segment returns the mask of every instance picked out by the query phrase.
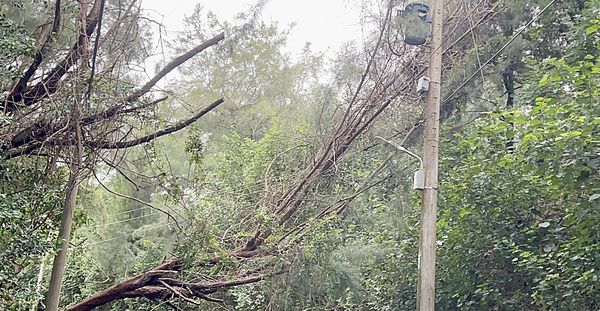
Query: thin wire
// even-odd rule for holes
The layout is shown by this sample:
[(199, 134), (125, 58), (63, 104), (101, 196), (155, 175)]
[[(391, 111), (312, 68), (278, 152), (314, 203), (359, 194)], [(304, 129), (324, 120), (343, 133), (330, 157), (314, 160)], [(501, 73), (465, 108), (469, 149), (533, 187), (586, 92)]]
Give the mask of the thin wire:
[(161, 208), (159, 208), (151, 204), (140, 199), (116, 192), (110, 189), (105, 185), (101, 182), (96, 173), (93, 169), (92, 172), (93, 173), (96, 180), (102, 188), (114, 195), (127, 199), (132, 200), (139, 203), (152, 208), (152, 209), (157, 210), (168, 216), (169, 218), (173, 220), (176, 225), (180, 228), (176, 218), (175, 218), (167, 211)]
[[(450, 36), (454, 34), (460, 27), (470, 16), (474, 14), (475, 10), (484, 2), (487, 0), (480, 0), (462, 20), (456, 24), (456, 28), (455, 26), (445, 37), (445, 40), (449, 40)], [(432, 54), (436, 52), (447, 42), (442, 42), (442, 44), (433, 51), (431, 52)], [(440, 29), (437, 29), (432, 35), (432, 37), (436, 35), (440, 30)], [(441, 28), (442, 32), (444, 28)]]
[(112, 238), (103, 240), (92, 243), (87, 244), (83, 245), (75, 246), (77, 247), (73, 247), (70, 249), (76, 249), (83, 248), (95, 245), (104, 243), (110, 241), (118, 239), (120, 237), (114, 237)]
[[(473, 28), (470, 29), (457, 40), (454, 41), (441, 53), (444, 54), (452, 47), (457, 43), (466, 35), (475, 30), (475, 28), (479, 26), (483, 20), (485, 20), (489, 13), (481, 19), (480, 19)], [(468, 19), (467, 15), (460, 23), (458, 23), (456, 27), (444, 38), (442, 38), (442, 44), (435, 50), (430, 53), (436, 52), (446, 44), (450, 37), (460, 26), (463, 23)], [(420, 76), (427, 71), (427, 66), (425, 66), (413, 76), (413, 81), (416, 80), (415, 76)], [(474, 11), (484, 0), (480, 1), (482, 2), (477, 3), (475, 7), (471, 11), (468, 15), (473, 15)], [(493, 10), (502, 2), (498, 1), (490, 10)]]
[[(446, 40), (449, 40), (449, 37), (455, 33), (458, 29), (470, 16), (474, 14), (475, 10), (486, 0), (480, 0), (462, 20), (458, 23), (456, 25), (450, 32), (451, 33), (446, 34)], [(436, 52), (438, 50), (443, 47), (444, 43), (448, 43), (446, 42), (442, 42), (438, 48), (432, 52), (431, 51), (432, 54)], [(433, 33), (432, 37), (440, 31), (440, 29), (439, 29), (434, 33)], [(443, 32), (443, 27), (441, 29)]]
[[(100, 244), (111, 241), (121, 238), (121, 236), (117, 236), (115, 237), (103, 240), (98, 241), (91, 243), (83, 245), (76, 246), (71, 248), (72, 249), (76, 249), (83, 248), (91, 246)], [(166, 226), (169, 224), (167, 223), (156, 226), (147, 228), (143, 228), (146, 230), (150, 230)]]
[(153, 214), (149, 214), (132, 218), (127, 219), (119, 221), (103, 224), (93, 226), (89, 227), (90, 229), (102, 227), (111, 225), (116, 224), (122, 223), (126, 223), (131, 221), (149, 217), (152, 216), (161, 215), (157, 213)]
[(109, 218), (113, 216), (124, 214), (137, 211), (148, 209), (150, 209), (150, 207), (145, 206), (143, 207), (130, 210), (128, 210), (116, 213), (107, 215), (104, 217)]
[(443, 54), (444, 54), (448, 51), (455, 45), (458, 43), (482, 24), (485, 20), (490, 19), (496, 16), (500, 11), (494, 11), (502, 2), (498, 1), (492, 8), (490, 8), (488, 13), (487, 13), (480, 19), (474, 24), (474, 26), (469, 29), (464, 33), (457, 39), (455, 40), (444, 49)]
[(442, 105), (446, 104), (449, 100), (469, 82), (485, 67), (494, 59), (523, 32), (528, 29), (530, 25), (538, 19), (550, 6), (556, 2), (556, 0), (552, 0), (522, 28), (516, 33), (498, 50), (482, 65), (467, 79), (456, 89), (443, 101)]

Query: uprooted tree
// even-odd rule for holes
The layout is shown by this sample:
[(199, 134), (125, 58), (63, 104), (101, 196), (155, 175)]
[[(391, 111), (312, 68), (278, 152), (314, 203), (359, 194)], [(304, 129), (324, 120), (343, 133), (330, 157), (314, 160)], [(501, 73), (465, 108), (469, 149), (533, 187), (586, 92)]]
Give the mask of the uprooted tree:
[[(186, 128), (224, 103), (224, 99), (217, 99), (187, 118), (148, 132), (142, 130), (152, 116), (147, 113), (168, 98), (156, 96), (153, 90), (160, 80), (199, 53), (226, 40), (223, 33), (208, 39), (175, 58), (139, 87), (140, 76), (128, 72), (132, 63), (147, 56), (139, 51), (144, 49), (139, 36), (140, 11), (138, 1), (131, 1), (122, 6), (99, 0), (88, 3), (84, 1), (66, 17), (66, 4), (57, 0), (31, 51), (18, 56), (15, 62), (22, 70), (7, 88), (2, 101), (3, 113), (9, 121), (0, 128), (0, 151), (5, 160), (42, 159), (48, 175), (67, 165), (69, 174), (64, 186), (64, 200), (58, 240), (60, 248), (55, 257), (46, 304), (47, 310), (57, 310), (71, 232), (73, 214), (80, 182), (96, 171), (100, 163), (118, 168), (120, 155), (125, 149), (147, 143)], [(387, 161), (356, 186), (352, 194), (326, 207), (316, 211), (305, 208), (305, 198), (317, 190), (319, 182), (335, 174), (337, 164), (344, 158), (354, 142), (367, 132), (392, 104), (418, 100), (412, 92), (413, 83), (426, 69), (423, 65), (424, 54), (421, 49), (404, 47), (397, 32), (392, 6), (386, 3), (377, 21), (372, 40), (366, 49), (362, 73), (343, 97), (342, 103), (331, 116), (334, 126), (313, 149), (311, 154), (292, 178), (286, 181), (281, 191), (270, 191), (266, 186), (259, 205), (267, 212), (264, 220), (252, 220), (253, 234), (240, 245), (223, 255), (213, 256), (192, 263), (195, 267), (210, 268), (229, 258), (253, 263), (251, 267), (228, 273), (229, 279), (198, 282), (182, 273), (186, 268), (184, 260), (175, 255), (149, 271), (122, 281), (82, 301), (69, 306), (66, 310), (88, 310), (122, 299), (139, 297), (170, 302), (175, 299), (196, 304), (195, 298), (219, 303), (223, 301), (215, 293), (227, 288), (261, 281), (270, 276), (286, 272), (286, 265), (277, 260), (278, 254), (290, 248), (307, 234), (311, 223), (341, 214), (352, 200), (381, 181), (375, 178)], [(460, 12), (462, 5), (448, 6), (450, 35), (465, 23)], [(495, 12), (488, 6), (478, 9), (474, 28)], [(410, 126), (396, 134), (407, 137), (414, 133), (417, 126)], [(76, 27), (64, 28), (65, 20), (76, 20)], [(64, 48), (72, 35), (76, 38), (68, 48)], [(445, 48), (450, 50), (453, 41), (449, 40)], [(76, 33), (69, 33), (69, 29), (77, 29)], [(456, 35), (456, 43), (463, 38)]]

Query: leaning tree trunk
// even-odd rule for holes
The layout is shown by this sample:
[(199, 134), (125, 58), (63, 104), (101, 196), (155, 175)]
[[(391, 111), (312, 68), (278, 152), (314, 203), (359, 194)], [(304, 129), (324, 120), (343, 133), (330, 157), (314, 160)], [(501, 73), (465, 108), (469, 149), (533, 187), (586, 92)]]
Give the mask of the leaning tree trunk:
[[(58, 238), (61, 247), (54, 259), (48, 292), (45, 303), (46, 307), (45, 311), (58, 311), (62, 286), (62, 281), (64, 276), (66, 259), (70, 241), (74, 209), (76, 205), (78, 192), (80, 183), (80, 176), (82, 169), (82, 157), (83, 149), (81, 123), (82, 108), (89, 99), (92, 81), (88, 81), (88, 93), (82, 95), (80, 100), (74, 100), (70, 121), (72, 129), (74, 129), (75, 145), (70, 165), (70, 175), (66, 187), (66, 194), (62, 212)], [(89, 69), (88, 63), (89, 55), (89, 47), (88, 21), (87, 14), (88, 10), (87, 1), (80, 2), (81, 10), (80, 15), (81, 26), (80, 30), (82, 51), (81, 55), (80, 64), (83, 69)], [(99, 31), (103, 12), (105, 0), (100, 0), (98, 18), (97, 22)]]
[(81, 117), (77, 102), (73, 110), (72, 119), (74, 124), (77, 143), (74, 149), (70, 167), (70, 174), (66, 189), (67, 189), (63, 206), (59, 231), (58, 240), (61, 244), (61, 248), (55, 256), (53, 263), (52, 270), (48, 292), (45, 303), (46, 307), (45, 311), (58, 311), (61, 290), (65, 267), (66, 258), (70, 242), (73, 214), (76, 203), (77, 194), (79, 189), (82, 160), (82, 140), (80, 123)]
[[(79, 186), (79, 176), (80, 168), (79, 163), (74, 163), (71, 167), (70, 177), (67, 186), (67, 192), (63, 208), (58, 238), (62, 245), (55, 257), (53, 263), (48, 293), (45, 301), (46, 307), (45, 311), (57, 311), (58, 307), (65, 267), (65, 263), (71, 235), (71, 229), (74, 209)], [(76, 147), (74, 154), (75, 158), (81, 158), (80, 148)]]

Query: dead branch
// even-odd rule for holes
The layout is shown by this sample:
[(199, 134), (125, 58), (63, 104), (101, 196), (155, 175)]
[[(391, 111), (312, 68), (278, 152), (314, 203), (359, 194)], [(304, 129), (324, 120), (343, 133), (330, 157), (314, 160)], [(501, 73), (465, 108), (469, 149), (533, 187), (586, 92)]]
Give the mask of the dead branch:
[(209, 112), (223, 103), (223, 98), (217, 100), (187, 120), (180, 122), (170, 127), (165, 128), (148, 135), (136, 139), (125, 141), (110, 142), (106, 141), (92, 141), (86, 142), (86, 146), (93, 148), (108, 149), (121, 149), (128, 148), (148, 142), (165, 135), (173, 133), (185, 128), (190, 125)]
[[(88, 126), (100, 121), (112, 119), (118, 115), (122, 114), (135, 112), (161, 102), (161, 99), (154, 101), (149, 104), (135, 107), (125, 108), (127, 104), (131, 104), (150, 91), (155, 84), (170, 72), (194, 56), (224, 39), (224, 33), (222, 33), (202, 43), (191, 50), (177, 57), (170, 62), (158, 73), (143, 86), (134, 92), (125, 99), (125, 103), (115, 104), (101, 112), (88, 116), (82, 118), (81, 123), (82, 127)], [(5, 158), (12, 158), (31, 153), (41, 147), (44, 143), (48, 145), (48, 138), (60, 131), (65, 129), (66, 121), (58, 124), (53, 124), (43, 118), (15, 135), (11, 140), (9, 145), (0, 148), (7, 150)], [(121, 143), (121, 145), (133, 144), (131, 146), (152, 140), (152, 135), (149, 135), (137, 142), (133, 142)], [(103, 142), (103, 148), (109, 149), (122, 148), (120, 147), (110, 147), (111, 143)], [(160, 131), (153, 135), (161, 134)]]
[(198, 298), (213, 302), (221, 302), (223, 300), (208, 296), (216, 291), (227, 288), (259, 282), (269, 277), (286, 272), (283, 269), (276, 272), (236, 278), (228, 280), (206, 283), (191, 283), (172, 278), (182, 269), (182, 262), (178, 257), (173, 257), (166, 260), (160, 265), (149, 271), (130, 278), (108, 288), (76, 304), (67, 307), (64, 311), (87, 311), (120, 299), (127, 298), (138, 298), (142, 297), (152, 299), (164, 300), (169, 301), (174, 295), (186, 301), (198, 304), (193, 298)]
[(127, 97), (126, 102), (132, 102), (136, 100), (143, 95), (150, 91), (153, 86), (165, 76), (170, 72), (194, 56), (201, 52), (207, 48), (212, 46), (216, 44), (224, 39), (224, 33), (221, 33), (206, 41), (185, 53), (174, 59), (168, 64), (148, 82), (138, 90), (132, 94)]

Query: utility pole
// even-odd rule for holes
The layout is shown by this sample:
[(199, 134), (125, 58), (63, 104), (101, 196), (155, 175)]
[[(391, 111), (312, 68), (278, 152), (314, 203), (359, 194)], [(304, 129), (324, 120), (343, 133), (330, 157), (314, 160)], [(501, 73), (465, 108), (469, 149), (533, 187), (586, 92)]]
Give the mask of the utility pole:
[(442, 36), (444, 0), (433, 0), (432, 27), (432, 37), (430, 41), (430, 62), (428, 70), (428, 75), (430, 80), (424, 117), (425, 117), (423, 156), (425, 175), (425, 187), (423, 191), (421, 215), (419, 250), (419, 267), (417, 287), (417, 311), (435, 311), (435, 281), (436, 259), (436, 221), (438, 174), (439, 115), (440, 111), (442, 51)]

